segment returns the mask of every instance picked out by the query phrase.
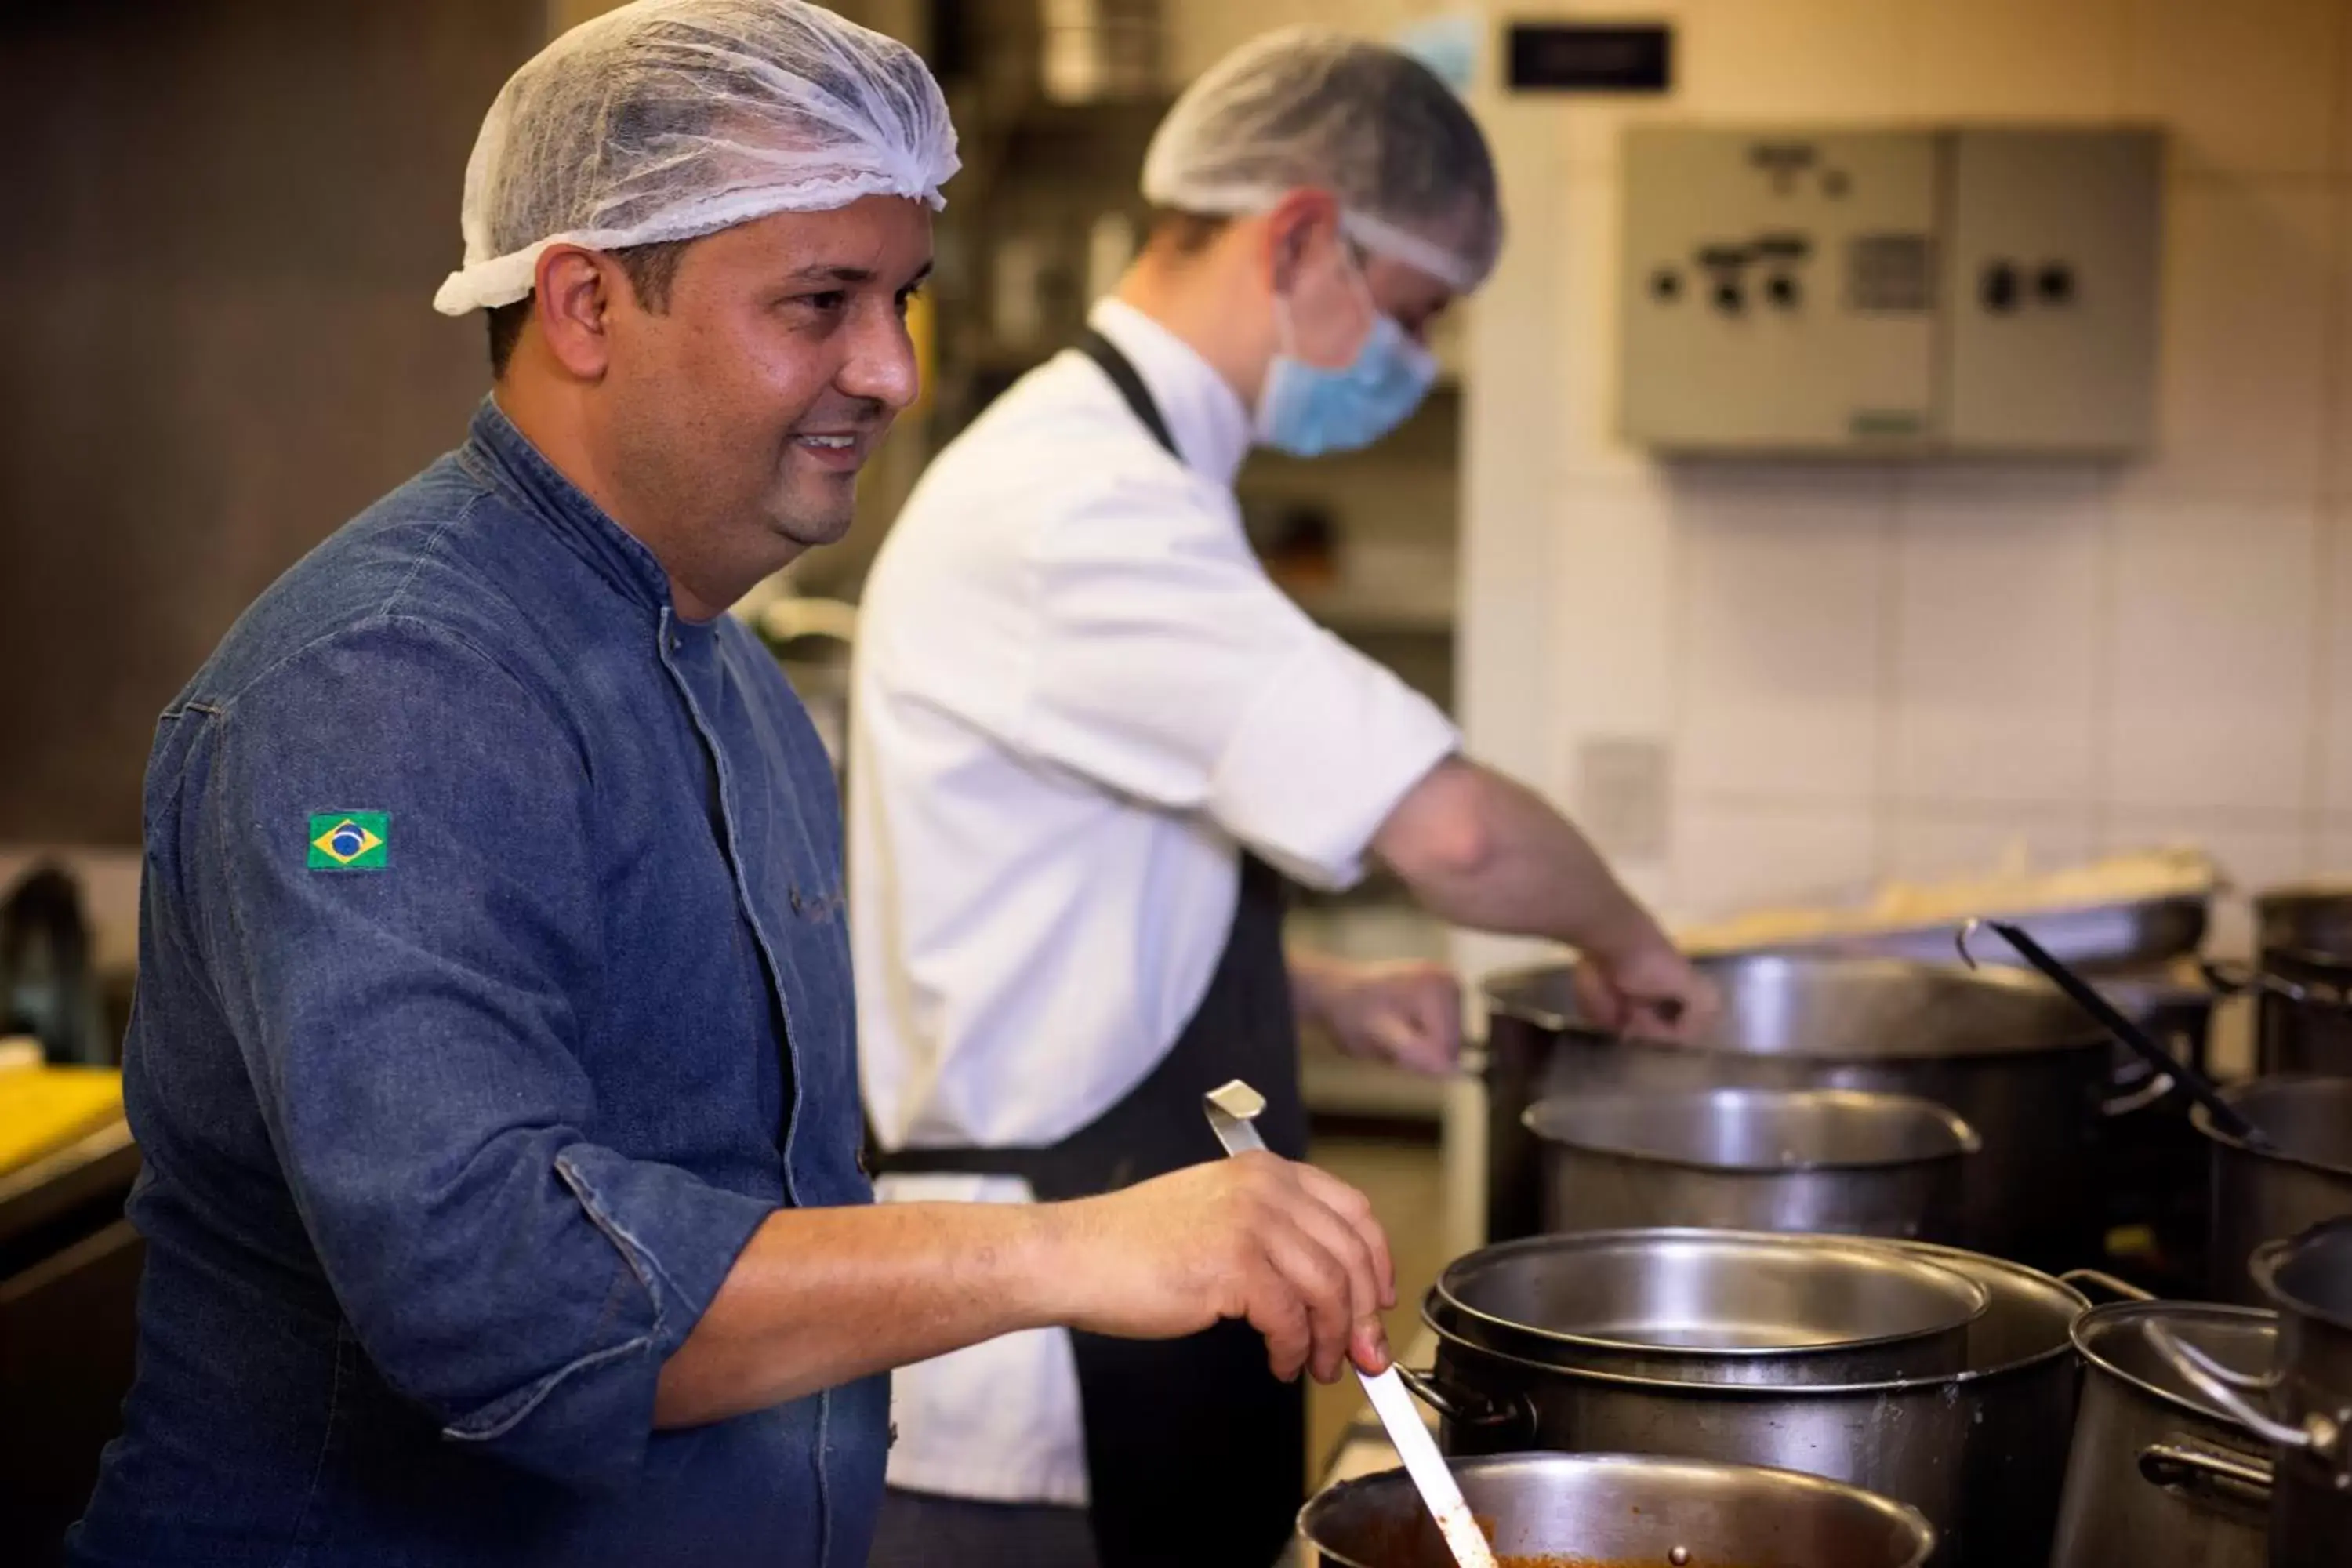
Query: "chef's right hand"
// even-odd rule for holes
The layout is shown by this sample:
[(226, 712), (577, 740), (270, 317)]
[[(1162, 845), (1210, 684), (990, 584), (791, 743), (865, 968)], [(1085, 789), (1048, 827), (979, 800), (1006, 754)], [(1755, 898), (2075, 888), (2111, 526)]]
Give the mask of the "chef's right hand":
[(1680, 952), (1664, 933), (1643, 916), (1636, 936), (1608, 954), (1589, 952), (1572, 973), (1572, 987), (1583, 1016), (1602, 1029), (1685, 1044), (1706, 1037), (1718, 1020), (1723, 1005), (1719, 989)]
[(1144, 1339), (1177, 1338), (1205, 1330), (1223, 1319), (1245, 1319), (1265, 1336), (1274, 1374), (1288, 1382), (1304, 1368), (1324, 1384), (1338, 1380), (1350, 1361), (1366, 1373), (1382, 1372), (1391, 1361), (1378, 1313), (1395, 1301), (1393, 1268), (1386, 1238), (1362, 1193), (1318, 1169), (1255, 1152), (1191, 1167), (1111, 1194), (1051, 1206), (1058, 1242), (1052, 1258), (1069, 1326), (1107, 1335)]

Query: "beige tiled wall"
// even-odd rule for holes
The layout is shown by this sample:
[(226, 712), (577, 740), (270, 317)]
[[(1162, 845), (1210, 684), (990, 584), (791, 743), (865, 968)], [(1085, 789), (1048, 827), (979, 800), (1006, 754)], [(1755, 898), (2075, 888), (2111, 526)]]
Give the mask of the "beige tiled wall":
[[(1658, 103), (1483, 97), (1514, 217), (1512, 245), (1474, 321), (1465, 522), (1467, 573), (1463, 702), (1475, 745), (1511, 762), (1572, 808), (1577, 744), (1589, 737), (1651, 736), (1673, 748), (1672, 850), (1631, 870), (1645, 891), (1689, 915), (1874, 880), (1988, 867), (2013, 840), (2052, 861), (2184, 835), (2202, 840), (2247, 884), (2352, 867), (2352, 30), (2340, 0), (1666, 0), (1496, 7), (1501, 15), (1667, 16), (1678, 25), (1680, 89)], [(1617, 130), (1632, 116), (2156, 120), (2171, 132), (2162, 352), (2163, 450), (2144, 464), (1738, 464), (1662, 467), (1617, 442), (1612, 428)]]

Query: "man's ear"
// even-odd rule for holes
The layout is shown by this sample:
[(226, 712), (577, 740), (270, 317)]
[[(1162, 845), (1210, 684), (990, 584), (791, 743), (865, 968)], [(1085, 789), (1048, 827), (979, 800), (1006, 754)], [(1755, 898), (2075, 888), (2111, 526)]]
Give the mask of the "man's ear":
[(1288, 293), (1301, 267), (1327, 246), (1338, 243), (1339, 207), (1336, 197), (1328, 191), (1304, 186), (1288, 192), (1265, 214), (1263, 230), (1268, 272), (1275, 292)]
[(572, 376), (587, 381), (600, 380), (609, 364), (610, 346), (608, 318), (614, 293), (614, 266), (609, 259), (582, 247), (556, 244), (540, 255), (534, 272), (533, 320), (551, 355)]

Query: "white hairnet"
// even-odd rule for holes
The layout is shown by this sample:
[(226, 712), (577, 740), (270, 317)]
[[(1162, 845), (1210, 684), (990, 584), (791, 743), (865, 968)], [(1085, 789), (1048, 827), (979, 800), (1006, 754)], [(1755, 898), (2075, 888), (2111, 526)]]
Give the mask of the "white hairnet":
[(784, 211), (835, 210), (868, 195), (896, 195), (943, 206), (940, 187), (959, 167), (955, 136), (940, 90), (921, 59), (905, 46), (799, 0), (639, 0), (569, 30), (518, 70), (494, 100), (468, 162), (461, 214), (465, 263), (436, 292), (435, 309), (450, 315), (507, 304), (530, 294), (539, 254), (558, 241), (603, 250), (692, 237)]
[(1303, 27), (1276, 31), (1246, 44), (1217, 63), (1184, 92), (1153, 136), (1143, 164), (1142, 193), (1154, 205), (1206, 215), (1235, 216), (1262, 212), (1301, 186), (1330, 190), (1341, 205), (1344, 227), (1362, 243), (1468, 292), (1486, 279), (1500, 248), (1501, 218), (1492, 153), (1466, 107), (1426, 65), (1396, 48), (1328, 31)]

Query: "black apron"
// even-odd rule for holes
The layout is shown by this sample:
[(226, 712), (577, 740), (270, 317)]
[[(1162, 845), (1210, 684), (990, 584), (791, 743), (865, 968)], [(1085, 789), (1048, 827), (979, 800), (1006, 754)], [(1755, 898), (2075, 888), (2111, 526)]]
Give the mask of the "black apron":
[[(1252, 1568), (1273, 1562), (1287, 1546), (1306, 1487), (1304, 1384), (1280, 1383), (1269, 1373), (1264, 1339), (1244, 1321), (1229, 1321), (1174, 1342), (1133, 1341), (1073, 1332), (1094, 1528), (1101, 1568)], [(1282, 942), (1284, 883), (1271, 867), (1245, 853), (1234, 921), (1206, 994), (1166, 1056), (1134, 1090), (1088, 1125), (1050, 1147), (902, 1150), (881, 1160), (884, 1171), (1022, 1176), (1048, 1203), (1097, 1194), (1223, 1155), (1202, 1110), (1202, 1095), (1234, 1078), (1245, 1079), (1267, 1101), (1256, 1125), (1269, 1150), (1294, 1160), (1306, 1156), (1307, 1118), (1300, 1092), (1297, 1033)], [(1090, 331), (1076, 345), (1108, 374), (1139, 420), (1172, 455), (1177, 451), (1161, 416), (1129, 361), (1100, 334)]]

